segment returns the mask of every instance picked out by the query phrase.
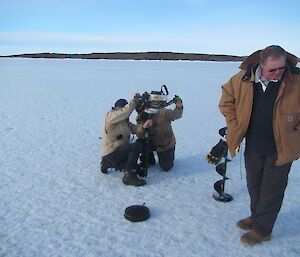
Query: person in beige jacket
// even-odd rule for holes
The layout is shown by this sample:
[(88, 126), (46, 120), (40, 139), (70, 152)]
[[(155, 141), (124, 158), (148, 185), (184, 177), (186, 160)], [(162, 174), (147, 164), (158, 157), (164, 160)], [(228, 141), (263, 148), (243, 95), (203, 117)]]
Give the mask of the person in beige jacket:
[(296, 65), (299, 59), (279, 46), (270, 46), (251, 55), (240, 65), (241, 71), (232, 77), (227, 83), (222, 86), (222, 95), (219, 105), (221, 113), (226, 117), (227, 129), (226, 141), (232, 157), (238, 152), (241, 141), (246, 137), (245, 162), (247, 185), (250, 198), (250, 216), (237, 222), (238, 227), (249, 231), (240, 237), (242, 242), (252, 245), (271, 239), (271, 234), (278, 214), (282, 204), (292, 162), (300, 157), (300, 73)]
[(146, 181), (137, 177), (137, 171), (139, 167), (137, 163), (141, 150), (140, 144), (136, 143), (130, 143), (130, 137), (132, 133), (136, 134), (136, 126), (129, 121), (129, 117), (133, 110), (135, 109), (137, 102), (141, 96), (138, 92), (129, 103), (124, 99), (119, 99), (111, 110), (105, 114), (102, 136), (102, 156), (101, 169), (102, 173), (107, 173), (107, 169), (111, 167), (125, 172), (123, 179), (122, 178), (123, 183), (127, 185), (140, 186), (144, 185)]

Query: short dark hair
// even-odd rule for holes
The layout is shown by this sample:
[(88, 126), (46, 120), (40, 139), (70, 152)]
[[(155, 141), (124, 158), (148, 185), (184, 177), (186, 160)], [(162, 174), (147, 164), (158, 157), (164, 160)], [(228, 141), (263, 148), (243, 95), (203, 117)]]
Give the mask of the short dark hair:
[(273, 57), (277, 59), (278, 59), (283, 56), (286, 60), (287, 56), (287, 54), (285, 50), (281, 47), (277, 45), (271, 45), (262, 50), (260, 54), (260, 64), (263, 65), (266, 63), (268, 57), (272, 56)]

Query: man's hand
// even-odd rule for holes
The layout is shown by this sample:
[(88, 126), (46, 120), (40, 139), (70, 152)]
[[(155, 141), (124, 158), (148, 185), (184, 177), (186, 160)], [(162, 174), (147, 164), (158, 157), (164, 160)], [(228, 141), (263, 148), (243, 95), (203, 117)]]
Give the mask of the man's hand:
[(227, 133), (227, 127), (224, 127), (219, 130), (219, 135), (223, 137), (226, 137)]
[(173, 99), (175, 103), (176, 107), (181, 108), (183, 106), (182, 101), (182, 100), (179, 96), (175, 95)]
[(141, 98), (141, 97), (140, 93), (136, 93), (134, 96), (134, 99), (137, 100)]
[(143, 125), (144, 130), (145, 129), (153, 126), (153, 122), (152, 119), (149, 119), (148, 121), (147, 119)]
[(208, 160), (208, 163), (216, 165), (221, 161), (222, 157), (224, 157), (225, 156), (228, 149), (228, 146), (225, 140), (220, 139), (220, 140), (217, 145), (214, 146), (210, 152), (206, 157), (206, 160)]
[(150, 138), (150, 134), (148, 130), (147, 129), (150, 127), (152, 127), (153, 123), (152, 119), (147, 119), (149, 120), (146, 120), (142, 127), (145, 129), (146, 129), (144, 132), (144, 138)]

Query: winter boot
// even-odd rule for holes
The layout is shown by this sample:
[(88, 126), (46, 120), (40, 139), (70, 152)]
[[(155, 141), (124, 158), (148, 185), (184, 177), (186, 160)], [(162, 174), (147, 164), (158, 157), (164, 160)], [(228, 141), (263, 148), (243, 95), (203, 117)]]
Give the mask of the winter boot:
[(108, 162), (108, 161), (103, 158), (102, 158), (100, 166), (102, 167), (100, 168), (102, 173), (107, 174), (108, 172), (108, 168), (110, 168), (110, 166)]
[(253, 229), (249, 231), (248, 232), (241, 236), (241, 238), (240, 238), (242, 242), (247, 244), (250, 245), (255, 245), (264, 241), (272, 240), (271, 239), (271, 234), (264, 236), (259, 233), (259, 232), (254, 229)]
[(136, 171), (130, 170), (126, 170), (124, 176), (122, 180), (125, 185), (142, 186), (146, 184), (146, 181), (142, 179), (139, 179), (137, 176), (137, 175)]
[(251, 217), (247, 217), (247, 218), (240, 220), (235, 224), (240, 228), (244, 230), (249, 230), (253, 229), (254, 223), (253, 219)]

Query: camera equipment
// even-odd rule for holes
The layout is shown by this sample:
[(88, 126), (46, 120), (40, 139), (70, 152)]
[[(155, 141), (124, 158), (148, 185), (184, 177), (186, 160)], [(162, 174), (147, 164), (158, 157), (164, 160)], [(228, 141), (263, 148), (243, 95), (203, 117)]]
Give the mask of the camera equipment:
[[(208, 163), (216, 165), (216, 172), (222, 176), (223, 178), (215, 183), (213, 188), (217, 191), (213, 193), (213, 198), (218, 201), (227, 202), (234, 200), (232, 196), (226, 193), (224, 193), (225, 187), (225, 182), (228, 178), (229, 179), (226, 175), (227, 167), (227, 163), (231, 161), (228, 157), (228, 147), (226, 141), (225, 141), (221, 139), (220, 140), (217, 145), (215, 145), (207, 156)], [(220, 137), (221, 136), (226, 138), (226, 134), (227, 128), (225, 127), (219, 130)], [(220, 162), (222, 158), (224, 158), (224, 162), (222, 163), (218, 163)]]
[(167, 97), (169, 93), (167, 88), (166, 85), (162, 85), (161, 90), (159, 91), (151, 91), (150, 95), (148, 92), (143, 93), (139, 102), (137, 105), (136, 110), (138, 112), (144, 111), (149, 114), (154, 114), (158, 112), (160, 108), (163, 108), (168, 106), (175, 102), (175, 100), (174, 99), (168, 102), (167, 103), (168, 97)]

